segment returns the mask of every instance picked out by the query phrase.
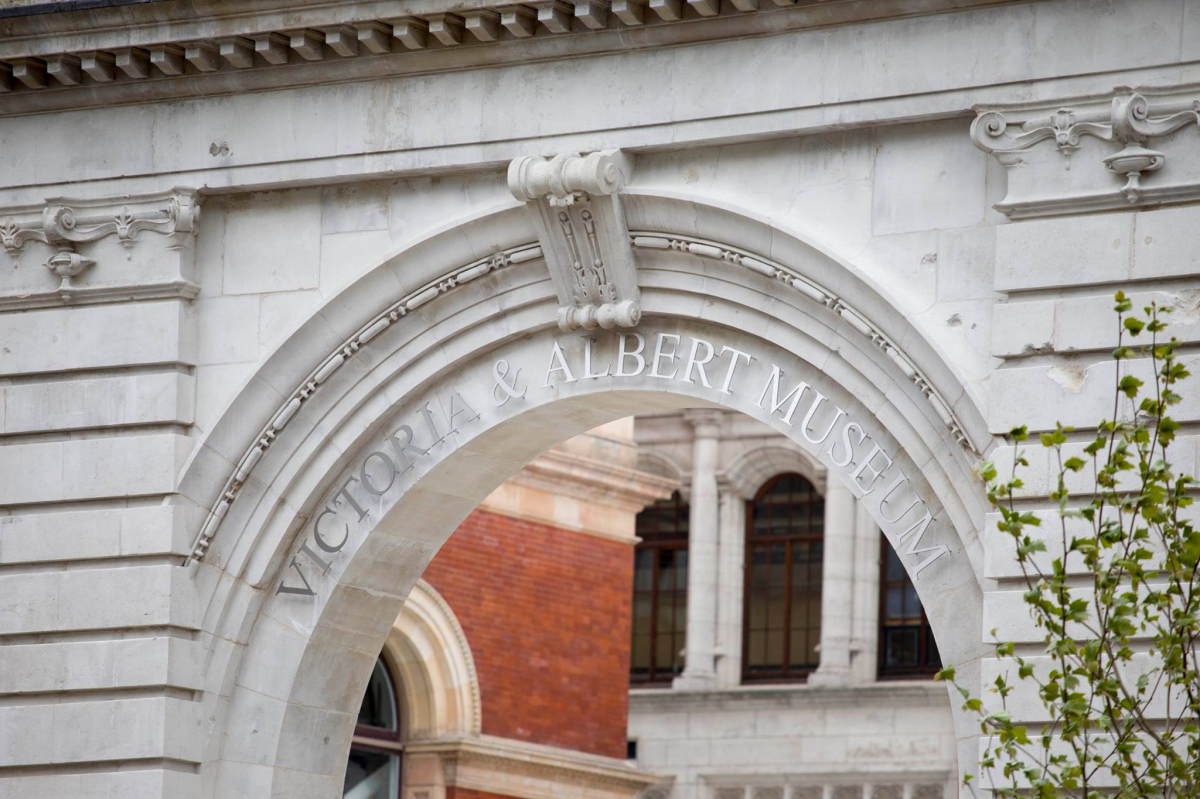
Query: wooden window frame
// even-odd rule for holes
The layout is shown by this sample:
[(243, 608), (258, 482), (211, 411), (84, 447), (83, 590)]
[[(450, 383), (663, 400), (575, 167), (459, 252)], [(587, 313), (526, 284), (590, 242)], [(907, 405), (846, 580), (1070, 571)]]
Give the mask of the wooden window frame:
[(901, 581), (889, 581), (887, 571), (890, 543), (881, 535), (880, 557), (879, 600), (877, 639), (877, 681), (908, 680), (931, 677), (941, 670), (939, 652), (939, 665), (928, 665), (929, 641), (936, 642), (922, 603), (920, 622), (916, 625), (918, 632), (918, 665), (914, 667), (888, 667), (885, 662), (886, 655), (885, 632), (889, 626), (906, 627), (913, 627), (913, 624), (889, 625), (887, 617), (887, 591), (889, 587), (905, 587), (914, 585), (906, 570)]
[(403, 799), (404, 781), (404, 758), (403, 727), (404, 717), (401, 713), (400, 695), (397, 681), (387, 660), (381, 655), (377, 661), (382, 664), (389, 685), (392, 702), (392, 710), (396, 723), (396, 730), (391, 730), (357, 723), (352, 736), (351, 750), (359, 750), (396, 757), (399, 762), (396, 799)]
[[(774, 476), (761, 486), (753, 499), (746, 501), (745, 520), (741, 679), (742, 683), (760, 684), (802, 682), (819, 667), (819, 663), (792, 666), (790, 662), (791, 643), (792, 577), (792, 549), (794, 542), (820, 543), (824, 552), (824, 512), (819, 534), (792, 535), (765, 539), (758, 541), (753, 538), (755, 505), (779, 483), (786, 479), (797, 478), (811, 486), (814, 499), (810, 506), (809, 517), (811, 522), (814, 507), (820, 502), (823, 511), (824, 499), (808, 477), (798, 473), (789, 472)], [(752, 559), (754, 543), (785, 543), (785, 581), (783, 639), (784, 665), (778, 672), (751, 671), (749, 654)], [(816, 631), (819, 640), (821, 624), (819, 615)], [(825, 577), (822, 563), (820, 582), (824, 581)]]
[[(650, 664), (649, 673), (645, 675), (635, 675), (632, 670), (632, 651), (631, 647), (630, 684), (644, 687), (669, 685), (683, 668), (657, 668), (657, 645), (659, 614), (659, 579), (661, 568), (660, 553), (664, 551), (685, 552), (689, 549), (690, 524), (689, 519), (690, 505), (683, 500), (681, 492), (675, 491), (670, 499), (675, 506), (676, 530), (682, 526), (683, 534), (667, 541), (639, 541), (635, 548), (635, 582), (637, 552), (652, 551), (654, 560), (651, 572), (650, 603)], [(684, 603), (686, 613), (687, 593), (686, 580), (682, 592), (677, 590), (678, 600)], [(684, 631), (675, 631), (673, 638), (682, 638), (682, 643), (686, 646), (686, 623)], [(633, 589), (636, 597), (636, 581)]]

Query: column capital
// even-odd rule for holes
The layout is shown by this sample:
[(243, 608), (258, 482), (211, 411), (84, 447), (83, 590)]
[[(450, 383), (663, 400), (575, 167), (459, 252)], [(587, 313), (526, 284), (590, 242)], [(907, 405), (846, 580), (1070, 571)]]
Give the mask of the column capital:
[(696, 438), (716, 438), (720, 436), (721, 428), (725, 415), (722, 411), (715, 409), (699, 408), (699, 409), (686, 409), (683, 414), (685, 421), (692, 425)]

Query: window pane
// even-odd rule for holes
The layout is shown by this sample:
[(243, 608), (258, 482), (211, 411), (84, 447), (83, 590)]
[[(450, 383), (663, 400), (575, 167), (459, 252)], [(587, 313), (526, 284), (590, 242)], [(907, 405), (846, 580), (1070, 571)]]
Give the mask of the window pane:
[(904, 591), (903, 587), (886, 587), (886, 618), (890, 620), (902, 619), (904, 616), (903, 601)]
[(882, 544), (883, 550), (881, 591), (880, 676), (910, 677), (923, 674), (934, 674), (940, 667), (940, 660), (932, 633), (915, 588), (906, 571), (900, 557), (885, 539)]
[(885, 642), (884, 657), (886, 666), (897, 667), (914, 667), (918, 665), (918, 651), (919, 629), (914, 627), (896, 627), (885, 630)]
[(748, 503), (746, 593), (747, 628), (745, 632), (746, 674), (766, 679), (786, 677), (796, 670), (802, 671), (812, 665), (814, 648), (819, 640), (821, 569), (824, 502), (808, 480), (792, 473), (777, 478), (764, 487), (754, 501)]
[(648, 681), (666, 679), (676, 672), (686, 624), (687, 553), (688, 533), (688, 506), (676, 491), (670, 499), (658, 502), (638, 514), (636, 521), (636, 533), (642, 540), (637, 547), (635, 559), (633, 614), (633, 649), (631, 659), (631, 675), (635, 680)]
[(395, 709), (396, 703), (391, 681), (383, 661), (377, 660), (360, 709), (357, 724), (366, 726), (393, 731), (398, 729)]
[(650, 666), (650, 662), (651, 640), (649, 635), (635, 635), (632, 642), (631, 653), (631, 668), (634, 673), (641, 674), (648, 673)]
[(766, 652), (765, 665), (777, 668), (782, 668), (783, 664), (784, 646), (784, 636), (782, 630), (774, 630), (766, 633)]
[(349, 799), (392, 799), (399, 795), (399, 757), (376, 752), (351, 748), (349, 756), (344, 785), (344, 798)]

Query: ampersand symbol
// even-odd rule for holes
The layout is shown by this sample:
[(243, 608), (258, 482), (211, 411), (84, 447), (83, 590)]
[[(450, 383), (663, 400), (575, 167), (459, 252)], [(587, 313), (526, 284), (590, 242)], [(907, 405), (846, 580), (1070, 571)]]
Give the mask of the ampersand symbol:
[(519, 399), (524, 398), (528, 387), (524, 388), (518, 393), (516, 389), (516, 384), (522, 369), (518, 368), (513, 375), (511, 382), (507, 381), (510, 367), (507, 359), (500, 359), (493, 365), (493, 373), (496, 383), (492, 395), (495, 406), (500, 407), (504, 405), (511, 399), (515, 398)]

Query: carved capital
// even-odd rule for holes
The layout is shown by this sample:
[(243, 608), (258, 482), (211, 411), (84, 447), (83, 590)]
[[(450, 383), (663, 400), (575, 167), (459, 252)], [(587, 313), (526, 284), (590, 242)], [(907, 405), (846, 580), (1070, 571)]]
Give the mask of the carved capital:
[[(1194, 125), (1200, 125), (1200, 86), (1134, 90), (1129, 87), (1116, 87), (1108, 97), (1087, 99), (1065, 108), (1028, 103), (979, 110), (969, 133), (978, 148), (995, 156), (1007, 168), (1021, 168), (1010, 174), (1009, 196), (996, 207), (1013, 218), (1121, 208), (1133, 204), (1192, 201), (1200, 197), (1200, 178), (1189, 165), (1182, 170), (1171, 170), (1182, 181), (1169, 185), (1142, 185), (1145, 174), (1162, 169), (1167, 161), (1167, 153), (1145, 147), (1148, 142)], [(1105, 144), (1084, 147), (1085, 136), (1123, 148), (1116, 152), (1098, 153), (1092, 162), (1096, 177), (1057, 179), (1054, 155), (1043, 155), (1034, 149), (1040, 142), (1053, 140), (1060, 156), (1069, 156), (1077, 151), (1094, 153)], [(1117, 186), (1105, 173), (1117, 176), (1123, 183)], [(1062, 171), (1071, 169), (1070, 164), (1059, 161)], [(1087, 162), (1074, 167), (1087, 169)]]
[(558, 324), (563, 331), (635, 326), (641, 317), (635, 260), (621, 203), (620, 190), (632, 172), (632, 161), (619, 151), (605, 151), (588, 155), (564, 154), (552, 158), (528, 157), (513, 160), (508, 171), (509, 188), (517, 199), (527, 203), (560, 301)]
[(166, 235), (197, 232), (200, 211), (197, 197), (192, 189), (175, 189), (170, 192), (116, 199), (82, 200), (54, 198), (41, 205), (13, 209), (0, 217), (0, 242), (11, 254), (21, 249), (26, 242), (33, 240), (54, 244), (91, 242), (115, 234), (124, 246), (130, 247), (143, 230)]

